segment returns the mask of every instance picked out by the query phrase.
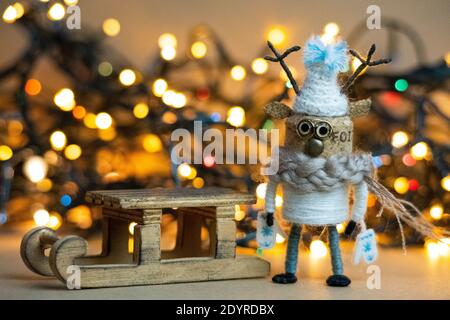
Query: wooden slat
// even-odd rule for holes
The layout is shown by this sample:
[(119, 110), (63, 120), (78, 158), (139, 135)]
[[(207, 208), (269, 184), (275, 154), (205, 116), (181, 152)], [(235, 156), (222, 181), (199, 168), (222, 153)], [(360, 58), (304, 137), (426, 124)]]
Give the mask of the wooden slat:
[(230, 189), (214, 187), (208, 187), (203, 189), (187, 188), (163, 189), (164, 188), (146, 189), (116, 190), (109, 190), (91, 191), (86, 194), (86, 201), (95, 204), (113, 208), (132, 209), (169, 208), (178, 207), (201, 207), (232, 206), (238, 204), (253, 204), (256, 200), (255, 196), (245, 193), (238, 192)]
[(270, 266), (268, 262), (256, 257), (245, 256), (231, 259), (195, 258), (176, 259), (135, 266), (131, 265), (104, 265), (80, 266), (81, 272), (81, 288), (89, 288), (110, 287), (139, 285), (188, 282), (246, 278), (265, 277), (269, 274)]

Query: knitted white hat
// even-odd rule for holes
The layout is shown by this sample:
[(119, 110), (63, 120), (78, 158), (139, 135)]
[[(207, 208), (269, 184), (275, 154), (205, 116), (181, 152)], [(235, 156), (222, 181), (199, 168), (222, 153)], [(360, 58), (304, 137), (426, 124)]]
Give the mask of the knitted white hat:
[(337, 76), (339, 72), (343, 72), (348, 70), (347, 42), (342, 41), (332, 44), (325, 44), (319, 36), (314, 36), (306, 42), (304, 52), (304, 63), (307, 70), (307, 75), (305, 79), (301, 90), (294, 103), (294, 111), (296, 112), (314, 116), (330, 116), (328, 117), (342, 116), (348, 114), (348, 101), (346, 95), (341, 93), (341, 89), (337, 82)]

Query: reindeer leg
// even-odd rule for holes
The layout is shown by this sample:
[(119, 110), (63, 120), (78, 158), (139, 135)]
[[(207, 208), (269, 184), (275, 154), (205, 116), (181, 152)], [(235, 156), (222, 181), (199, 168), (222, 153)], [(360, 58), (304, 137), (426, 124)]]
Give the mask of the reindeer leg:
[(333, 226), (328, 226), (329, 246), (331, 254), (331, 258), (333, 275), (329, 276), (326, 282), (328, 286), (339, 287), (344, 287), (348, 286), (351, 282), (351, 280), (343, 274), (343, 265), (341, 256), (341, 252), (339, 246), (339, 235), (335, 225), (331, 225)]
[(294, 283), (298, 280), (295, 274), (297, 270), (298, 253), (299, 247), (299, 242), (301, 234), (301, 225), (293, 223), (291, 228), (289, 236), (286, 254), (285, 267), (285, 273), (275, 275), (272, 279), (273, 282), (283, 284)]

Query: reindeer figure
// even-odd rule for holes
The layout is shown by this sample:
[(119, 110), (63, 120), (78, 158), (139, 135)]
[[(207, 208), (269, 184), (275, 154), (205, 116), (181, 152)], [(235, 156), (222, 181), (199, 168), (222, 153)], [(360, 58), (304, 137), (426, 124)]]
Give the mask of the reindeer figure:
[[(279, 62), (286, 73), (297, 95), (292, 109), (283, 103), (273, 102), (265, 107), (266, 115), (276, 119), (286, 119), (286, 137), (284, 147), (280, 149), (278, 174), (269, 177), (265, 200), (266, 221), (269, 226), (273, 225), (273, 214), (275, 210), (275, 198), (277, 185), (282, 184), (284, 198), (282, 216), (292, 224), (288, 240), (285, 264), (285, 273), (275, 275), (271, 281), (282, 284), (293, 283), (297, 281), (296, 273), (297, 269), (298, 249), (302, 225), (323, 226), (327, 227), (333, 274), (326, 281), (327, 285), (341, 287), (348, 286), (351, 281), (344, 273), (339, 245), (339, 236), (335, 226), (350, 219), (345, 231), (346, 235), (352, 233), (357, 223), (363, 224), (368, 194), (368, 185), (364, 178), (372, 175), (373, 168), (370, 154), (353, 153), (352, 143), (353, 129), (352, 118), (368, 113), (371, 103), (370, 99), (350, 103), (344, 93), (351, 85), (359, 73), (366, 67), (391, 62), (386, 59), (371, 62), (371, 58), (375, 50), (374, 44), (368, 52), (367, 59), (363, 58), (353, 50), (349, 52), (361, 61), (361, 65), (342, 87), (338, 86), (337, 75), (348, 70), (348, 51), (347, 44), (342, 41), (332, 44), (326, 44), (318, 37), (313, 37), (305, 44), (304, 59), (307, 75), (301, 91), (283, 59), (291, 53), (301, 49), (297, 45), (280, 54), (269, 41), (268, 45), (276, 57), (264, 57), (272, 62)], [(354, 203), (349, 212), (349, 187), (354, 188)]]

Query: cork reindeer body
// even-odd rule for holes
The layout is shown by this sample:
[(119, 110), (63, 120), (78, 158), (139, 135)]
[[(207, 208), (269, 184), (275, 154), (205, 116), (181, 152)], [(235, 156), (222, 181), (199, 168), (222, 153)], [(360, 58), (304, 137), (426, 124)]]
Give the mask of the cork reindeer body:
[[(365, 114), (370, 109), (370, 100), (362, 100), (355, 103), (349, 102), (337, 82), (337, 73), (345, 71), (348, 67), (347, 47), (344, 41), (333, 45), (324, 45), (318, 37), (310, 39), (307, 43), (304, 55), (304, 62), (308, 73), (300, 92), (297, 86), (296, 91), (297, 95), (292, 109), (280, 102), (273, 102), (265, 107), (265, 112), (273, 118), (286, 119), (286, 130), (284, 148), (287, 152), (301, 153), (315, 158), (320, 157), (325, 159), (335, 155), (344, 154), (351, 154), (353, 150), (353, 126), (352, 117)], [(283, 200), (282, 213), (284, 218), (293, 223), (312, 225), (334, 225), (346, 221), (350, 215), (357, 219), (363, 216), (362, 205), (356, 206), (361, 209), (349, 213), (349, 184), (344, 182), (331, 190), (319, 192), (300, 192), (289, 183), (279, 181), (283, 190)], [(276, 191), (277, 182), (269, 177), (269, 181), (266, 196), (266, 212), (273, 212), (275, 208), (272, 199), (273, 195)], [(367, 196), (367, 186), (355, 186), (355, 193), (361, 198), (356, 202), (365, 204)]]
[[(331, 191), (310, 193), (300, 193), (294, 188), (288, 184), (281, 182), (284, 200), (282, 210), (283, 217), (287, 220), (294, 223), (313, 225), (319, 225), (338, 224), (347, 220), (349, 211), (349, 186), (346, 184)], [(307, 149), (307, 139), (299, 139), (298, 128), (300, 122), (306, 120), (315, 123), (326, 122), (330, 124), (332, 129), (330, 136), (323, 140), (323, 150), (320, 156), (327, 157), (342, 153), (352, 153), (353, 124), (349, 116), (335, 117), (322, 117), (310, 116), (303, 114), (295, 114), (286, 119), (286, 138), (284, 146), (287, 150), (297, 152), (306, 153)]]

